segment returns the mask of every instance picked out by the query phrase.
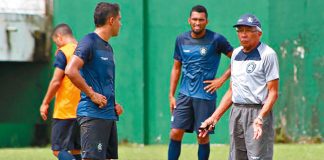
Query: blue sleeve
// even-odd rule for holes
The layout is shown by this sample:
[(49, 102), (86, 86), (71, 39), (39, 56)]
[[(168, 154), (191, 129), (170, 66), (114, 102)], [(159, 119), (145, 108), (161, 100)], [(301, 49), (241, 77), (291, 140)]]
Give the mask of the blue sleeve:
[(218, 50), (217, 48), (218, 53), (228, 54), (226, 53), (231, 52), (233, 51), (233, 48), (224, 36), (220, 36), (218, 40)]
[(61, 50), (59, 50), (56, 55), (55, 58), (54, 65), (53, 63), (54, 67), (55, 67), (59, 68), (63, 70), (65, 70), (65, 68), (67, 64), (66, 56), (64, 54)]
[(173, 56), (175, 60), (182, 61), (180, 49), (178, 48), (180, 48), (179, 44), (180, 46), (179, 41), (179, 37), (177, 37), (175, 45), (174, 54), (174, 56)]
[(89, 61), (92, 55), (92, 40), (87, 36), (85, 37), (79, 42), (77, 46), (74, 54), (83, 60), (84, 62), (85, 63)]

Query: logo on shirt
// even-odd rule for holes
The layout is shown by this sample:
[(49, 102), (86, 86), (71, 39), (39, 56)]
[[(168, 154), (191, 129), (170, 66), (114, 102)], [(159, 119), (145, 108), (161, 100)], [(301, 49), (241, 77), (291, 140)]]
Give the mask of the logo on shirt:
[(255, 160), (259, 160), (261, 158), (256, 156), (251, 156), (251, 159)]
[(207, 48), (206, 47), (202, 47), (201, 49), (200, 47), (200, 54), (203, 56), (205, 56), (207, 52)]
[(248, 64), (246, 68), (246, 72), (248, 73), (251, 73), (255, 70), (256, 66), (257, 65), (253, 62), (252, 62), (248, 63)]
[(105, 61), (108, 60), (108, 57), (100, 57), (101, 59)]
[(189, 50), (183, 50), (183, 52), (188, 53), (191, 51)]

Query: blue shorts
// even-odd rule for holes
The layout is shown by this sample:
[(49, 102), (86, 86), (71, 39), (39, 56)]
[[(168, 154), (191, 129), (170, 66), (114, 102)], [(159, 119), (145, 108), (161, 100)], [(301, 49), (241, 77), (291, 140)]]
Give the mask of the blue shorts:
[(118, 159), (118, 145), (117, 130), (116, 121), (114, 120), (101, 119), (97, 118), (87, 117), (81, 116), (77, 118), (80, 125), (81, 131), (81, 138), (82, 154), (82, 158), (85, 159), (96, 159), (100, 160), (111, 159)]
[(53, 151), (57, 151), (66, 150), (64, 151), (73, 150), (79, 150), (81, 149), (80, 144), (80, 129), (76, 119), (52, 119), (52, 128), (51, 135), (52, 149)]
[[(190, 97), (183, 94), (179, 93), (176, 103), (176, 107), (173, 113), (171, 120), (171, 128), (182, 129), (186, 131), (184, 132), (188, 132), (192, 133), (195, 130), (197, 134), (199, 133), (198, 129), (200, 126), (202, 122), (203, 122), (212, 115), (216, 108), (216, 100), (208, 100), (197, 98)], [(214, 131), (212, 131), (208, 133), (214, 133)]]

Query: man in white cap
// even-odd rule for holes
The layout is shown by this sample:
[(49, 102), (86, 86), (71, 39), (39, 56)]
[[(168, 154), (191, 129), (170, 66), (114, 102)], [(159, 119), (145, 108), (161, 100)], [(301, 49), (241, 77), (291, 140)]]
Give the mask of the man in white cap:
[(230, 124), (229, 124), (231, 140), (230, 149), (230, 160), (271, 160), (273, 157), (273, 145), (274, 141), (273, 118), (272, 109), (278, 97), (279, 73), (279, 67), (276, 52), (271, 48), (260, 41), (262, 33), (261, 25), (257, 17), (251, 14), (243, 14), (234, 26), (236, 29), (241, 46), (234, 50), (231, 59), (231, 84), (229, 89), (224, 96), (219, 106), (212, 116), (202, 123), (199, 137), (200, 136), (204, 137), (209, 129), (210, 131), (225, 112), (233, 105), (230, 115)]

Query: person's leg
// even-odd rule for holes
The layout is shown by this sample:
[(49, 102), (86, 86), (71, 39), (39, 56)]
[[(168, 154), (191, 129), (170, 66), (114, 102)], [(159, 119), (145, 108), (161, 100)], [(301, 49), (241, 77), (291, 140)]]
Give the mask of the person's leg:
[(107, 127), (110, 128), (110, 136), (108, 138), (106, 155), (106, 159), (118, 159), (118, 138), (117, 129), (117, 125), (115, 120), (106, 120), (107, 122)]
[(233, 123), (234, 121), (232, 119), (232, 114), (234, 110), (234, 106), (231, 110), (230, 115), (229, 129), (230, 141), (229, 157), (228, 160), (235, 160), (235, 151), (234, 140), (233, 133), (234, 123)]
[(193, 130), (193, 124), (194, 120), (192, 104), (192, 98), (184, 95), (180, 93), (177, 99), (176, 106), (177, 106), (172, 114), (171, 123), (170, 140), (168, 152), (168, 159), (171, 160), (177, 160), (179, 157), (181, 153), (181, 143), (183, 136), (185, 132), (192, 132)]
[(75, 119), (72, 126), (71, 125), (72, 131), (70, 141), (71, 141), (69, 149), (70, 149), (70, 153), (74, 156), (76, 160), (80, 160), (82, 159), (81, 156), (81, 152), (80, 135), (80, 127), (76, 119)]
[(54, 150), (52, 152), (55, 157), (58, 157), (58, 155), (60, 151)]
[[(208, 100), (196, 98), (194, 98), (193, 101), (194, 117), (195, 115), (194, 129), (196, 132), (198, 136), (199, 132), (199, 128), (202, 122), (203, 122), (212, 115), (216, 108), (216, 100)], [(209, 159), (210, 151), (210, 147), (209, 134), (213, 134), (214, 132), (215, 131), (210, 131), (206, 137), (198, 137), (197, 135), (198, 144), (199, 142), (198, 155), (198, 159), (201, 160), (207, 160)]]
[(247, 150), (246, 148), (244, 132), (240, 123), (241, 122), (236, 122), (236, 124), (234, 126), (233, 141), (234, 139), (234, 146), (235, 160), (248, 160), (247, 154)]
[(108, 137), (110, 137), (110, 129), (107, 125), (105, 120), (103, 119), (94, 118), (88, 117), (78, 117), (78, 120), (80, 125), (82, 156), (83, 159), (105, 159), (106, 155), (107, 147)]
[(253, 129), (253, 123), (254, 119), (258, 116), (260, 109), (261, 111), (261, 106), (260, 108), (249, 108), (249, 112), (246, 114), (247, 120), (245, 123), (247, 124), (246, 135), (246, 145), (248, 152), (247, 152), (249, 159), (258, 160), (272, 160), (273, 158), (273, 149), (274, 139), (273, 120), (273, 116), (271, 111), (267, 116), (262, 119), (264, 119), (262, 127), (262, 133), (261, 137), (257, 140), (253, 139), (254, 130)]
[(67, 120), (59, 119), (53, 119), (52, 122), (51, 140), (52, 142), (52, 149), (54, 156), (55, 156), (60, 160), (72, 160), (76, 159), (68, 152), (68, 146), (70, 134), (69, 129), (71, 126), (71, 121)]
[(209, 135), (204, 136), (206, 137), (198, 137), (197, 135), (198, 145), (199, 143), (198, 152), (198, 159), (201, 160), (207, 160), (209, 159), (210, 151), (210, 144)]
[(170, 132), (170, 139), (168, 151), (168, 160), (178, 160), (181, 152), (181, 142), (185, 131), (181, 129), (178, 129), (172, 128)]
[(59, 160), (75, 160), (75, 157), (67, 151), (63, 150), (61, 150), (60, 152), (59, 150), (58, 156), (57, 156)]
[(230, 155), (229, 160), (248, 160), (247, 153), (247, 151), (245, 143), (245, 138), (243, 126), (242, 121), (242, 109), (239, 107), (234, 106), (232, 109), (230, 117), (230, 127), (229, 125), (230, 130), (231, 144)]
[(71, 155), (72, 154), (75, 159), (76, 160), (81, 160), (82, 159), (81, 156), (81, 151), (79, 150), (70, 150)]
[(235, 150), (234, 141), (233, 134), (230, 134), (230, 144), (229, 155), (228, 160), (235, 160), (235, 153), (236, 155)]

